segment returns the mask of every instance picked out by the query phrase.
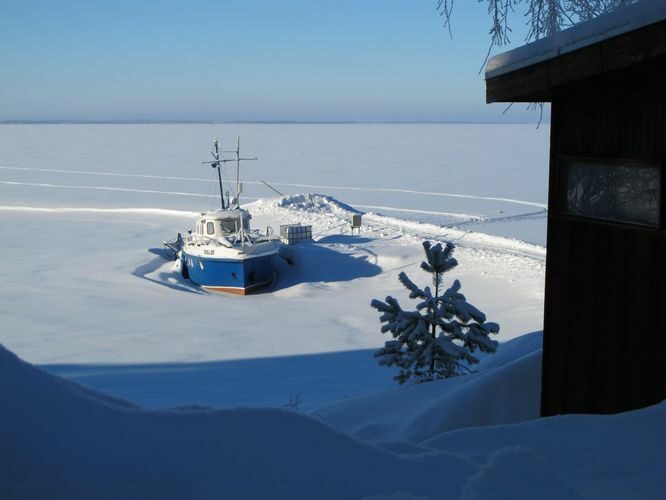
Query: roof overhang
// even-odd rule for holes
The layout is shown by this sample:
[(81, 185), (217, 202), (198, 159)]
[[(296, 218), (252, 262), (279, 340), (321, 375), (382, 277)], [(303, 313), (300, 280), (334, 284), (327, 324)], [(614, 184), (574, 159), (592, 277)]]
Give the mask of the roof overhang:
[(666, 2), (662, 0), (643, 0), (635, 4), (618, 9), (614, 12), (503, 54), (491, 58), (486, 69), (486, 102), (550, 102), (555, 89), (613, 71), (620, 70), (641, 62), (666, 54)]

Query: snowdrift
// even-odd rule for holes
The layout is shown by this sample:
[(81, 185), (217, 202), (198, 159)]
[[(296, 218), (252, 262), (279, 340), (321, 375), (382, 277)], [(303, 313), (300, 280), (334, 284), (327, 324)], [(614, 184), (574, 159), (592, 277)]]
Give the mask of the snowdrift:
[(268, 204), (276, 207), (286, 208), (292, 210), (318, 214), (335, 215), (345, 217), (353, 213), (362, 213), (351, 206), (340, 201), (328, 195), (313, 193), (302, 193), (299, 194), (284, 196), (275, 200), (268, 201)]
[[(116, 499), (251, 498), (330, 499), (353, 498), (403, 491), (429, 496), (438, 494), (438, 481), (415, 482), (413, 478), (419, 475), (435, 478), (445, 470), (452, 474), (449, 491), (459, 494), (468, 475), (476, 470), (474, 462), (443, 452), (420, 457), (399, 456), (353, 439), (311, 418), (292, 412), (274, 409), (242, 409), (218, 411), (176, 411), (150, 412), (82, 388), (23, 362), (4, 348), (0, 347), (0, 477), (0, 498), (7, 500), (17, 498)], [(398, 470), (401, 474), (386, 473)]]
[(566, 498), (607, 499), (663, 499), (666, 491), (666, 471), (663, 452), (666, 446), (666, 401), (646, 409), (614, 415), (568, 415), (539, 419), (520, 424), (453, 431), (424, 442), (423, 446), (438, 450), (445, 450), (484, 464), (475, 477), (471, 478), (465, 488), (464, 499), (517, 498), (561, 499)]
[[(396, 435), (415, 436), (419, 443), (406, 441), (380, 447), (365, 443), (302, 414), (274, 409), (196, 410), (146, 411), (128, 403), (89, 390), (31, 366), (0, 346), (0, 498), (77, 498), (246, 499), (280, 498), (301, 499), (461, 498), (466, 500), (496, 498), (576, 499), (581, 498), (661, 498), (666, 485), (662, 454), (666, 443), (666, 402), (643, 410), (615, 416), (562, 416), (511, 425), (476, 427), (438, 433), (456, 420), (432, 426), (425, 423), (420, 433), (415, 432), (420, 419), (444, 409), (443, 401), (432, 401), (429, 407), (420, 391), (441, 389), (441, 383), (409, 387), (383, 394), (385, 410), (406, 398), (419, 407), (411, 409), (411, 424), (396, 430)], [(538, 337), (534, 334), (512, 348), (513, 354), (525, 350), (523, 357), (495, 358), (493, 371), (519, 373), (515, 366), (532, 358)], [(481, 376), (469, 379), (473, 387), (466, 399), (461, 396), (463, 384), (451, 393), (450, 404), (456, 403), (472, 424), (474, 415), (483, 411), (470, 393), (484, 388)], [(382, 437), (390, 435), (389, 423)]]
[(319, 418), (362, 439), (382, 443), (399, 440), (418, 443), (445, 432), (462, 428), (516, 423), (534, 419), (539, 416), (540, 395), (542, 332), (534, 332), (501, 345), (496, 355), (488, 355), (475, 367), (476, 373), (435, 382), (401, 387), (331, 405), (314, 412)]

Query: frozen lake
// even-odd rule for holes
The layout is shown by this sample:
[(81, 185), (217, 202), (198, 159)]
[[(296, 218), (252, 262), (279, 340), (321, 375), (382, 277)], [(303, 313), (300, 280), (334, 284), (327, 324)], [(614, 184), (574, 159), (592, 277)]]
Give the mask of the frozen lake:
[(146, 207), (196, 211), (217, 206), (215, 171), (197, 162), (207, 160), (212, 138), (217, 136), (227, 150), (235, 147), (236, 136), (241, 135), (241, 151), (260, 160), (244, 164), (245, 200), (276, 196), (259, 181), (266, 181), (285, 194), (316, 192), (328, 194), (365, 212), (372, 212), (440, 225), (448, 225), (545, 244), (549, 125), (543, 125), (538, 129), (532, 124), (128, 124), (43, 124), (37, 125), (0, 125), (0, 194), (3, 204), (16, 205), (74, 207)]
[[(419, 269), (423, 239), (455, 242), (459, 265), (447, 279), (461, 278), (464, 293), (502, 327), (498, 339), (502, 343), (542, 328), (546, 185), (548, 128), (531, 125), (376, 125), (151, 124), (147, 125), (0, 125), (0, 218), (5, 234), (13, 235), (4, 244), (5, 278), (0, 286), (1, 344), (29, 360), (85, 384), (154, 409), (192, 403), (229, 407), (239, 405), (279, 406), (300, 393), (308, 409), (393, 386), (392, 371), (378, 365), (372, 354), (385, 340), (370, 301), (391, 294), (409, 302), (397, 276), (403, 270), (422, 283), (429, 278)], [(171, 263), (154, 254), (163, 241), (190, 227), (194, 213), (219, 206), (216, 172), (204, 164), (214, 135), (230, 150), (239, 134), (243, 156), (258, 156), (260, 160), (244, 163), (244, 203), (252, 213), (254, 228), (294, 222), (311, 223), (317, 244), (305, 247), (293, 267), (279, 268), (276, 283), (264, 293), (243, 297), (206, 293), (184, 282)], [(361, 236), (349, 236), (349, 212), (344, 203), (366, 212)], [(264, 180), (286, 195), (309, 193), (280, 199), (260, 181)]]

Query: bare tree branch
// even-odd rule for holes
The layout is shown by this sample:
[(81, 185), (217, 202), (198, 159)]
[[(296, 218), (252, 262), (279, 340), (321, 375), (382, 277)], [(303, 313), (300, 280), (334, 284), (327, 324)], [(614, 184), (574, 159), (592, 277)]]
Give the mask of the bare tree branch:
[[(553, 34), (581, 22), (589, 20), (620, 7), (635, 3), (640, 0), (479, 0), (488, 4), (488, 13), (491, 23), (489, 31), (490, 41), (490, 49), (496, 46), (503, 46), (510, 43), (511, 25), (511, 16), (516, 12), (518, 5), (526, 5), (525, 14), (529, 28), (525, 41), (533, 41)], [(444, 26), (451, 31), (453, 7), (453, 0), (437, 0), (437, 10), (444, 20)]]

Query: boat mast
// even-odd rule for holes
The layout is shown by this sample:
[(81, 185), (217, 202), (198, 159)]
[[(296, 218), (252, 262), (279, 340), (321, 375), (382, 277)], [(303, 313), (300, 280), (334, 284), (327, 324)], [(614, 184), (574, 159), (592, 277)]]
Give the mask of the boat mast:
[(236, 197), (238, 205), (240, 205), (239, 201), (240, 189), (240, 136), (237, 136), (237, 144), (236, 155), (237, 159), (236, 164), (237, 169), (236, 184)]
[(221, 176), (221, 168), (219, 162), (220, 157), (219, 156), (219, 144), (217, 139), (215, 139), (214, 144), (215, 150), (215, 154), (214, 156), (218, 161), (217, 165), (216, 163), (219, 184), (221, 203), (221, 207), (223, 211), (225, 208), (225, 202), (224, 198), (222, 181)]
[(221, 206), (222, 210), (226, 209), (223, 191), (223, 188), (221, 174), (221, 163), (230, 160), (225, 160), (219, 157), (221, 152), (219, 148), (219, 142), (217, 138), (214, 138), (214, 151), (212, 150), (210, 151), (215, 161), (201, 162), (203, 164), (209, 164), (212, 168), (217, 169), (218, 178), (220, 193)]
[[(215, 161), (201, 162), (203, 164), (210, 164), (212, 168), (217, 168), (222, 209), (231, 208), (230, 203), (225, 207), (221, 174), (221, 164), (232, 161), (236, 161), (236, 194), (235, 198), (237, 207), (240, 207), (239, 199), (241, 190), (240, 175), (240, 161), (257, 160), (257, 157), (247, 158), (240, 158), (240, 138), (238, 135), (237, 142), (237, 146), (236, 150), (220, 150), (217, 138), (214, 139), (214, 151), (210, 150)], [(221, 157), (221, 153), (235, 153), (236, 157), (235, 159), (225, 159)]]
[(257, 157), (247, 158), (240, 158), (240, 135), (237, 138), (237, 149), (235, 150), (236, 156), (236, 167), (237, 172), (236, 181), (236, 205), (240, 208), (240, 195), (242, 190), (242, 186), (240, 180), (240, 161), (250, 161), (257, 160)]

